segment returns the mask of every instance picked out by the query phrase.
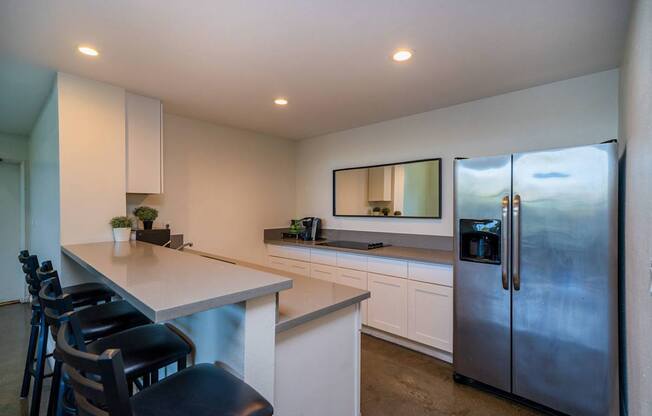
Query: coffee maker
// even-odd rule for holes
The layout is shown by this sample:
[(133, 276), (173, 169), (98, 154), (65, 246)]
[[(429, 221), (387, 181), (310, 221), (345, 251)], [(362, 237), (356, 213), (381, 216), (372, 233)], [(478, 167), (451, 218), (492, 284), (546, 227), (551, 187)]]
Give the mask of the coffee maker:
[(305, 217), (300, 220), (304, 228), (299, 235), (299, 238), (305, 241), (314, 241), (320, 239), (321, 225), (321, 220), (316, 217)]

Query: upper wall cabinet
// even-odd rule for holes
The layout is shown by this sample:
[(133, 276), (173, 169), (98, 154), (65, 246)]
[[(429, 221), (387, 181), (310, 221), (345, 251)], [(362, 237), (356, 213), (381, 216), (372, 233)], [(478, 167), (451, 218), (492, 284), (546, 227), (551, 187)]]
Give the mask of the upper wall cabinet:
[(127, 152), (127, 193), (159, 194), (163, 192), (163, 152), (162, 119), (162, 108), (160, 100), (128, 93), (126, 93), (126, 130)]

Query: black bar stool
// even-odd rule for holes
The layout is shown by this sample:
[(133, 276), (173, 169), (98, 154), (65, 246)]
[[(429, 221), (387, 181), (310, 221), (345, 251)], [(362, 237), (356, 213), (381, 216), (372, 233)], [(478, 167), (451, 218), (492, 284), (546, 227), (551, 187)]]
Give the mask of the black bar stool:
[[(83, 314), (84, 335), (87, 339), (92, 340), (115, 332), (150, 323), (148, 319), (125, 301), (121, 300), (87, 307), (81, 310)], [(45, 319), (43, 304), (38, 291), (36, 300), (38, 305), (38, 337), (33, 348), (29, 344), (25, 375), (28, 381), (23, 380), (23, 388), (27, 388), (23, 397), (27, 397), (31, 376), (34, 380), (30, 409), (30, 415), (35, 416), (39, 414), (43, 380), (53, 374), (45, 374), (45, 362), (47, 357), (48, 325)], [(58, 273), (52, 269), (51, 262), (45, 261), (40, 268), (36, 269), (36, 279), (30, 278), (31, 286), (30, 290), (41, 289), (46, 280), (56, 277), (58, 294), (63, 295), (58, 279)], [(69, 310), (74, 310), (72, 295), (66, 294)], [(35, 257), (30, 256), (29, 264), (34, 261)], [(35, 360), (31, 358), (36, 355)]]
[[(128, 329), (110, 334), (91, 342), (87, 343), (88, 339), (84, 331), (84, 317), (103, 307), (104, 305), (95, 306), (73, 312), (70, 303), (70, 295), (60, 293), (58, 278), (55, 276), (43, 282), (39, 296), (47, 323), (53, 331), (55, 336), (63, 315), (69, 313), (71, 324), (71, 339), (75, 347), (82, 351), (99, 354), (106, 349), (118, 348), (123, 351), (126, 376), (130, 386), (139, 378), (143, 377), (143, 386), (148, 387), (151, 381), (157, 382), (158, 370), (176, 362), (178, 370), (185, 368), (187, 355), (191, 353), (191, 347), (178, 335), (165, 325), (149, 324)], [(60, 404), (64, 405), (62, 398), (65, 394), (65, 388), (62, 383), (61, 370), (62, 361), (57, 352), (54, 353), (55, 363), (47, 415), (54, 415)]]
[[(32, 314), (30, 322), (30, 335), (24, 369), (24, 373), (19, 397), (24, 398), (28, 397), (32, 377), (36, 376), (35, 375), (34, 365), (38, 369), (41, 365), (35, 355), (39, 337), (44, 332), (39, 330), (44, 324), (40, 306), (38, 299), (38, 293), (40, 289), (40, 282), (37, 275), (38, 264), (38, 259), (36, 255), (30, 255), (29, 250), (22, 250), (19, 254), (18, 259), (25, 274), (25, 280), (28, 286), (28, 291), (32, 297), (31, 306)], [(66, 292), (71, 294), (73, 301), (73, 307), (79, 307), (89, 305), (94, 305), (100, 302), (110, 302), (115, 293), (105, 285), (98, 283), (86, 283), (65, 288)]]
[(64, 361), (63, 371), (68, 375), (78, 407), (80, 415), (96, 416), (100, 415), (115, 416), (169, 416), (176, 415), (210, 416), (225, 415), (252, 416), (266, 416), (273, 415), (273, 406), (250, 386), (222, 368), (209, 364), (201, 364), (185, 369), (166, 378), (160, 382), (129, 397), (125, 367), (125, 361), (120, 349), (108, 349), (98, 354), (79, 351), (69, 341), (75, 337), (71, 334), (71, 328), (74, 324), (74, 314), (66, 314), (62, 320), (57, 338), (56, 354)]

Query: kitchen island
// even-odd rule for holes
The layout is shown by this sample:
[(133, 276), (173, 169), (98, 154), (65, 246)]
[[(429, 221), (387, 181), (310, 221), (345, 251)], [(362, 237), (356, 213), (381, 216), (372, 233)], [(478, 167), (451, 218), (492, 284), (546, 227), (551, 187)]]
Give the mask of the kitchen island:
[(205, 253), (187, 251), (181, 252), (141, 242), (132, 241), (123, 243), (108, 242), (68, 245), (61, 247), (67, 262), (75, 265), (89, 276), (104, 282), (153, 321), (170, 323), (181, 331), (193, 345), (194, 363), (222, 361), (273, 403), (278, 414), (289, 415), (358, 415), (360, 403), (360, 302), (369, 297), (369, 292), (274, 270)]

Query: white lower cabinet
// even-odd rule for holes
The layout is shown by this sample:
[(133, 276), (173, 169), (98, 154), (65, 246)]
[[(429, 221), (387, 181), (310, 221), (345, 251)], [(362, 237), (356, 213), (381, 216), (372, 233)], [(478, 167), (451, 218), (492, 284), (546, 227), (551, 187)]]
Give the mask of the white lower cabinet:
[(336, 282), (337, 279), (338, 269), (337, 267), (319, 264), (312, 263), (311, 266), (311, 274), (310, 272), (311, 277), (323, 280), (332, 282)]
[(453, 289), (445, 286), (414, 281), (408, 281), (408, 338), (413, 340), (452, 353), (453, 295)]
[(375, 328), (397, 335), (405, 337), (408, 337), (407, 300), (407, 285), (408, 281), (406, 279), (393, 277), (372, 273), (368, 273), (368, 289), (371, 293), (371, 297), (368, 301), (368, 325)]
[(361, 318), (364, 325), (448, 352), (452, 352), (453, 336), (453, 269), (450, 265), (409, 261), (316, 249), (268, 245), (268, 265), (272, 268), (370, 291), (371, 298), (361, 303)]
[[(342, 268), (338, 268), (336, 283), (353, 287), (359, 289), (368, 290), (367, 272)], [(363, 301), (361, 304), (361, 315), (362, 323), (366, 325), (368, 324), (368, 301)]]

